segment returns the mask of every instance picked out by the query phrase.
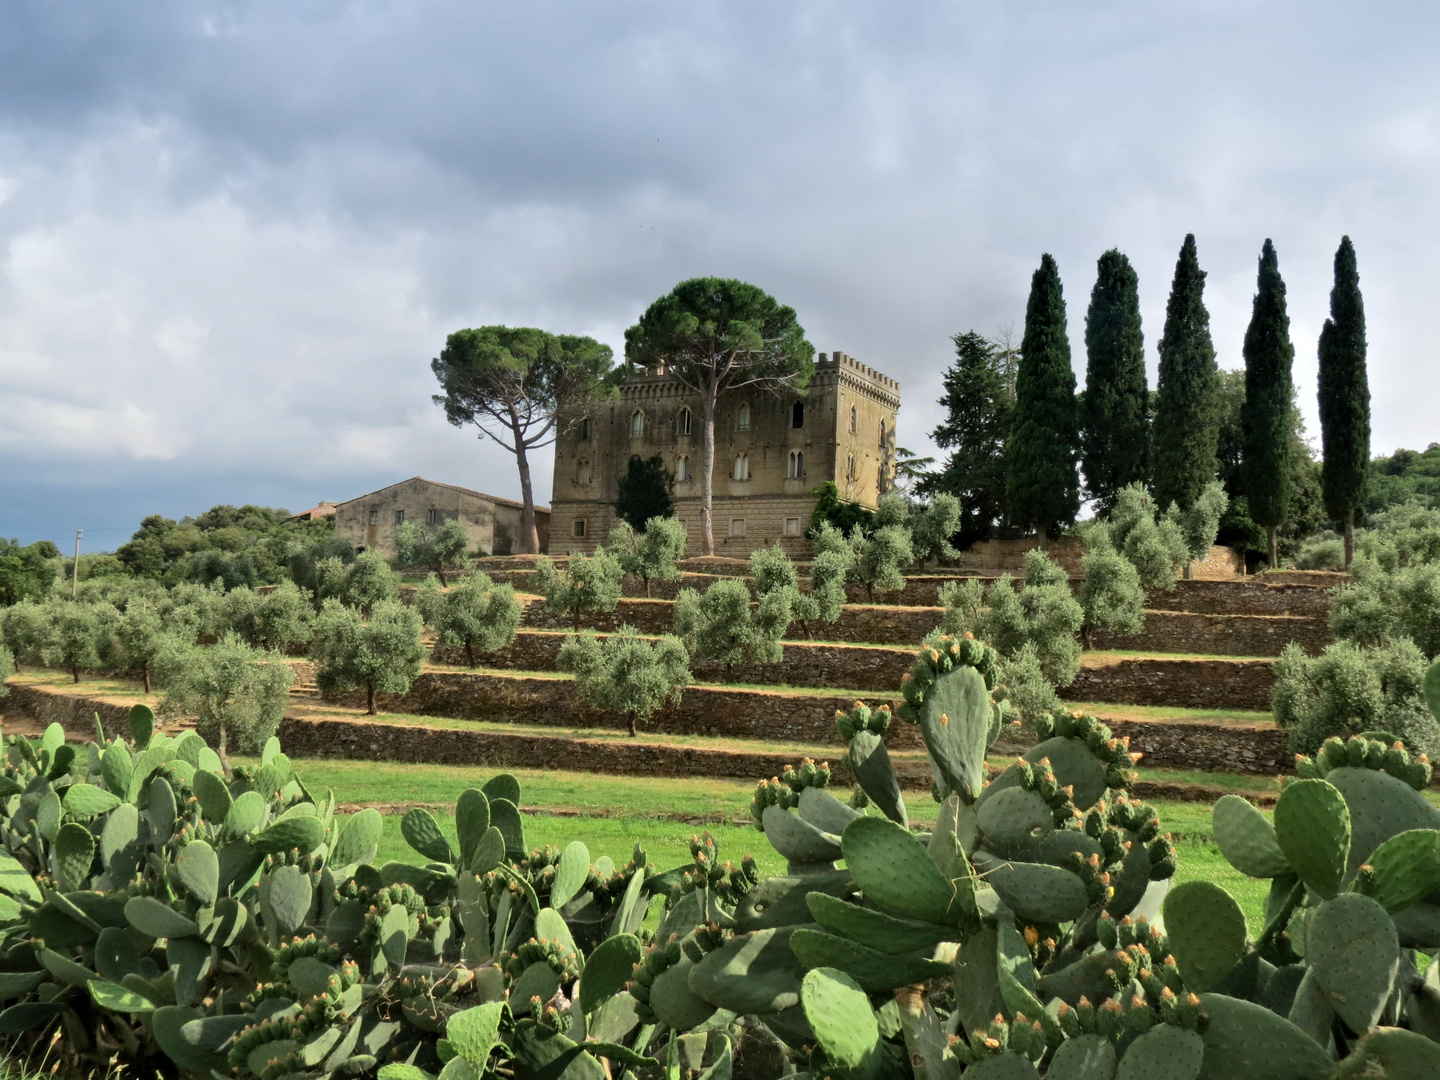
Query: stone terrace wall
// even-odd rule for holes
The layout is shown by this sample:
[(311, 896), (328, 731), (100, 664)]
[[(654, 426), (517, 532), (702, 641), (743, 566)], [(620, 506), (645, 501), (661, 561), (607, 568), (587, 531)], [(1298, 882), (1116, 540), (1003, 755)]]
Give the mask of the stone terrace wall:
[[(861, 693), (897, 694), (901, 677), (914, 661), (914, 648), (902, 648), (788, 643), (783, 646), (783, 662), (775, 664), (734, 665), (728, 672), (722, 663), (693, 663), (692, 672), (699, 681), (808, 687), (849, 688)], [(491, 653), (476, 654), (481, 666), (532, 671), (552, 671), (564, 636), (559, 633), (520, 631), (511, 647)], [(431, 658), (435, 663), (463, 666), (467, 663), (463, 648), (439, 646), (432, 650)]]
[(129, 715), (131, 704), (120, 704), (43, 687), (12, 683), (6, 683), (10, 692), (0, 703), (4, 711), (31, 716), (43, 724), (58, 723), (67, 730), (92, 735), (97, 714), (107, 736), (122, 735), (129, 738)]
[(1179, 580), (1174, 591), (1156, 590), (1147, 595), (1147, 608), (1206, 614), (1267, 616), (1284, 615), (1328, 619), (1330, 600), (1327, 589), (1310, 584), (1273, 583), (1268, 575), (1232, 581), (1211, 581)]
[(1083, 667), (1074, 683), (1061, 691), (1066, 700), (1208, 709), (1232, 709), (1268, 711), (1275, 677), (1272, 665), (1265, 660), (1205, 660), (1126, 659), (1100, 665)]
[(1282, 616), (1229, 616), (1153, 610), (1146, 612), (1143, 631), (1134, 635), (1097, 631), (1091, 643), (1095, 649), (1239, 656), (1276, 657), (1287, 643), (1295, 642), (1311, 655), (1317, 655), (1331, 639), (1327, 620), (1317, 618)]

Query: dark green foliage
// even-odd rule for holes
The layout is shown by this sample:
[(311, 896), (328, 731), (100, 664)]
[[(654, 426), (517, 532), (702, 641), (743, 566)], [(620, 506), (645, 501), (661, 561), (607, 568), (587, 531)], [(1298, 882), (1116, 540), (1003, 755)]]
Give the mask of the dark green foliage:
[(249, 644), (259, 648), (285, 651), (289, 646), (302, 644), (310, 640), (310, 622), (313, 609), (310, 595), (292, 582), (285, 582), (268, 591), (260, 592), (243, 587), (229, 592), (224, 599), (224, 624)]
[(1216, 477), (1220, 414), (1220, 382), (1203, 294), (1205, 272), (1200, 269), (1194, 235), (1186, 235), (1177, 263), (1167, 308), (1164, 332), (1159, 345), (1159, 382), (1152, 441), (1154, 494), (1161, 507), (1177, 502), (1182, 509), (1189, 509), (1207, 483)]
[(868, 533), (874, 522), (874, 512), (858, 503), (841, 501), (835, 481), (826, 481), (811, 493), (817, 498), (806, 535), (814, 541), (823, 525), (828, 524), (847, 536), (856, 528)]
[(511, 584), (496, 585), (483, 573), (476, 570), (458, 580), (446, 590), (435, 576), (429, 577), (417, 594), (415, 603), (426, 624), (435, 630), (440, 642), (447, 645), (463, 646), (470, 666), (477, 666), (476, 650), (492, 651), (506, 647), (514, 641), (521, 616), (521, 608)]
[(1087, 378), (1081, 401), (1082, 461), (1087, 497), (1096, 501), (1099, 514), (1109, 512), (1120, 489), (1136, 481), (1144, 482), (1149, 477), (1149, 400), (1144, 357), (1137, 274), (1124, 254), (1113, 248), (1100, 256), (1086, 321)]
[(1252, 318), (1244, 340), (1245, 376), (1245, 398), (1241, 413), (1243, 438), (1243, 471), (1250, 518), (1268, 530), (1271, 566), (1278, 566), (1277, 528), (1288, 518), (1292, 496), (1292, 416), (1294, 391), (1291, 372), (1294, 350), (1290, 340), (1285, 285), (1278, 268), (1278, 258), (1270, 239), (1266, 240), (1260, 257), (1257, 292), (1253, 302)]
[(0, 607), (6, 607), (28, 599), (43, 600), (54, 584), (60, 567), (60, 553), (55, 544), (49, 541), (39, 541), (22, 547), (17, 540), (0, 539)]
[(1318, 398), (1321, 427), (1323, 497), (1328, 514), (1345, 531), (1347, 567), (1353, 555), (1353, 525), (1363, 502), (1370, 447), (1370, 400), (1366, 362), (1366, 329), (1355, 250), (1348, 236), (1343, 237), (1334, 259), (1334, 281), (1330, 302), (1330, 318), (1325, 321), (1319, 340)]
[(669, 293), (653, 302), (626, 334), (626, 360), (651, 370), (663, 367), (667, 374), (700, 396), (702, 411), (702, 462), (699, 477), (701, 555), (713, 555), (712, 500), (715, 410), (722, 395), (743, 388), (804, 390), (813, 370), (814, 350), (794, 312), (754, 285), (733, 279), (697, 278), (680, 282)]
[(687, 540), (687, 530), (682, 522), (673, 517), (652, 517), (643, 522), (643, 530), (637, 533), (628, 522), (621, 522), (612, 530), (609, 539), (609, 548), (624, 572), (641, 578), (645, 585), (646, 595), (650, 596), (651, 582), (679, 580), (682, 576), (677, 562), (684, 557)]
[[(961, 522), (955, 539), (961, 548), (990, 537), (1004, 518), (1005, 496), (1005, 444), (1013, 401), (993, 343), (972, 331), (954, 336), (955, 359), (944, 375), (944, 391), (940, 403), (946, 410), (946, 418), (931, 434), (937, 446), (948, 452), (942, 469), (921, 479), (916, 487), (919, 494), (945, 493), (957, 497), (961, 504)], [(845, 532), (850, 524), (835, 522)]]
[[(348, 543), (335, 539), (333, 515), (312, 521), (291, 520), (287, 510), (246, 505), (239, 508), (221, 504), (196, 517), (175, 521), (155, 514), (144, 518), (131, 539), (115, 551), (119, 562), (131, 576), (159, 580), (170, 586), (183, 581), (207, 585), (218, 577), (230, 588), (240, 585), (274, 584), (285, 579), (288, 568), (300, 585), (313, 589), (313, 583), (301, 579), (304, 566), (331, 554), (353, 559), (354, 552)], [(82, 579), (86, 567), (82, 556)], [(292, 573), (299, 566), (301, 574)]]
[(669, 518), (673, 512), (673, 501), (671, 497), (673, 478), (664, 459), (658, 452), (646, 460), (635, 456), (629, 461), (625, 475), (619, 481), (615, 513), (637, 531), (643, 531), (651, 518)]
[(792, 618), (793, 593), (783, 588), (768, 591), (753, 605), (749, 586), (744, 580), (731, 578), (716, 581), (702, 594), (693, 589), (682, 589), (675, 600), (674, 629), (683, 642), (688, 653), (694, 660), (724, 663), (728, 669), (735, 664), (779, 663), (784, 655), (780, 641)]
[(420, 671), (426, 654), (421, 639), (422, 619), (419, 612), (395, 599), (375, 601), (368, 617), (363, 617), (360, 611), (334, 600), (327, 600), (313, 623), (313, 638), (310, 655), (315, 667), (316, 685), (323, 691), (366, 690), (368, 714), (376, 715), (376, 693), (405, 693)]
[(443, 391), (431, 399), (443, 408), (448, 422), (457, 427), (474, 424), (480, 432), (517, 457), (523, 504), (521, 534), (522, 552), (539, 552), (528, 452), (554, 442), (557, 425), (579, 419), (588, 400), (605, 392), (605, 378), (612, 366), (612, 349), (588, 337), (552, 334), (539, 329), (487, 326), (451, 332), (440, 355), (429, 365)]
[(1079, 423), (1062, 288), (1056, 262), (1046, 253), (1033, 276), (1027, 308), (1015, 402), (1005, 453), (1006, 489), (1009, 519), (1019, 527), (1051, 536), (1073, 521), (1079, 507), (1079, 485), (1076, 463), (1079, 446)]
[(1392, 455), (1375, 457), (1370, 461), (1365, 486), (1364, 514), (1368, 518), (1401, 504), (1412, 501), (1425, 506), (1440, 506), (1440, 443), (1431, 443), (1423, 452), (1399, 448)]

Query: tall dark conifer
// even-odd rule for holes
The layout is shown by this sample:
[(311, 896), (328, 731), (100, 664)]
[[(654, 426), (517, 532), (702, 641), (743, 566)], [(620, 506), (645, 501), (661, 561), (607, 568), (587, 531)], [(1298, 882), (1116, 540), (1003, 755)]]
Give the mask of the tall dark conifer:
[(1267, 237), (1259, 261), (1257, 290), (1243, 348), (1245, 364), (1245, 399), (1241, 411), (1243, 477), (1251, 519), (1267, 530), (1270, 567), (1278, 566), (1277, 529), (1289, 516), (1292, 496), (1291, 461), (1293, 392), (1292, 369), (1294, 351), (1289, 334), (1286, 288), (1278, 268), (1278, 258), (1271, 241)]
[(961, 501), (962, 513), (958, 543), (963, 547), (989, 537), (1004, 515), (1005, 489), (1004, 453), (1011, 400), (996, 345), (972, 330), (955, 336), (956, 358), (944, 376), (944, 393), (941, 400), (948, 417), (931, 433), (936, 445), (949, 452), (941, 472), (928, 475), (917, 488), (923, 494), (948, 493)]
[(1096, 500), (1099, 512), (1109, 513), (1119, 490), (1132, 482), (1147, 480), (1149, 455), (1148, 396), (1138, 291), (1138, 276), (1125, 255), (1113, 248), (1100, 256), (1086, 320), (1087, 379), (1085, 391), (1081, 399), (1082, 461), (1087, 497)]
[(1370, 445), (1370, 404), (1366, 366), (1365, 320), (1355, 252), (1349, 236), (1344, 236), (1335, 256), (1330, 318), (1325, 322), (1319, 340), (1319, 409), (1323, 458), (1322, 473), (1323, 498), (1328, 515), (1343, 528), (1345, 563), (1348, 568), (1353, 557), (1355, 519), (1363, 500)]
[(1165, 328), (1159, 346), (1158, 398), (1152, 436), (1155, 501), (1163, 508), (1173, 501), (1189, 510), (1205, 485), (1216, 477), (1220, 414), (1220, 380), (1203, 295), (1205, 272), (1200, 269), (1194, 236), (1188, 233), (1182, 245), (1167, 306)]
[(1033, 274), (1027, 309), (1010, 435), (1006, 450), (1006, 479), (1008, 510), (1011, 520), (1023, 528), (1035, 528), (1041, 540), (1074, 521), (1079, 507), (1079, 483), (1076, 465), (1079, 442), (1079, 422), (1062, 287), (1054, 257), (1044, 253), (1040, 267)]

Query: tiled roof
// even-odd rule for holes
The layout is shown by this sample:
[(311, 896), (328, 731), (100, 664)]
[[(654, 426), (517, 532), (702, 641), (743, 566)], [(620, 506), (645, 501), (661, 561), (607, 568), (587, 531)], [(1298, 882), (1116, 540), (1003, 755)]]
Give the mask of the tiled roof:
[[(460, 486), (429, 480), (419, 476), (415, 476), (406, 481), (398, 482), (346, 501), (340, 505), (362, 500), (408, 482), (415, 481), (450, 490), (488, 501), (494, 504), (523, 509), (523, 502), (491, 495)], [(536, 504), (534, 510), (548, 512), (550, 507)]]

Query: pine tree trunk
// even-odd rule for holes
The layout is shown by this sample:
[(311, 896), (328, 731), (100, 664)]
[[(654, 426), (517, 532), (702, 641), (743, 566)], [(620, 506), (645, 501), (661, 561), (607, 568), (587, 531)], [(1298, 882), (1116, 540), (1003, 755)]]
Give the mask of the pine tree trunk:
[(1277, 537), (1278, 527), (1273, 524), (1267, 527), (1269, 565), (1271, 569), (1278, 569), (1278, 539)]
[(1344, 527), (1344, 561), (1345, 569), (1349, 571), (1354, 554), (1354, 534), (1353, 513), (1347, 516)]
[(702, 394), (703, 402), (702, 458), (700, 494), (700, 522), (699, 527), (702, 556), (714, 556), (715, 550), (712, 508), (715, 453), (715, 416), (718, 387), (712, 382)]
[(375, 700), (375, 692), (373, 684), (367, 684), (367, 715), (373, 716), (377, 715)]
[(522, 511), (520, 535), (521, 554), (538, 554), (540, 550), (535, 510), (531, 475), (526, 448), (520, 433), (520, 421), (513, 408), (510, 411), (514, 436), (516, 456), (522, 494)]

